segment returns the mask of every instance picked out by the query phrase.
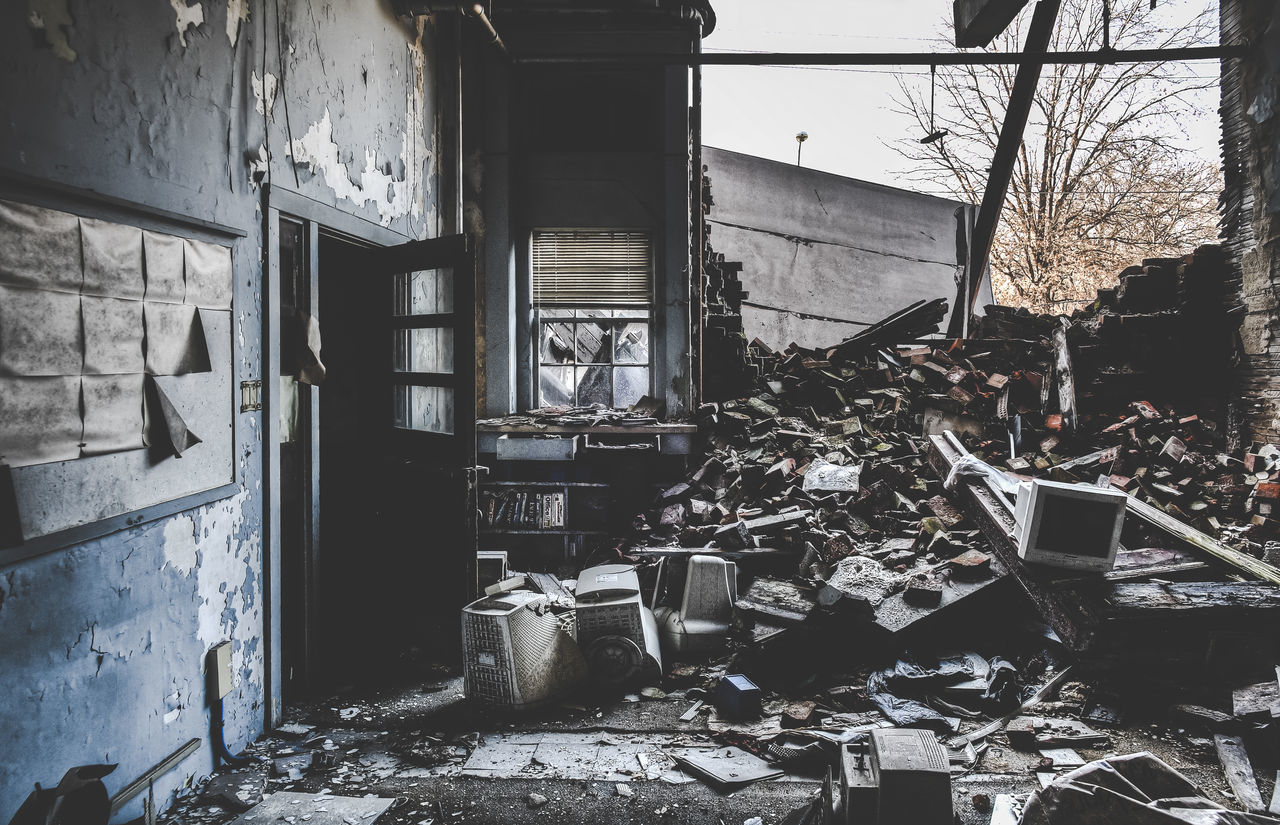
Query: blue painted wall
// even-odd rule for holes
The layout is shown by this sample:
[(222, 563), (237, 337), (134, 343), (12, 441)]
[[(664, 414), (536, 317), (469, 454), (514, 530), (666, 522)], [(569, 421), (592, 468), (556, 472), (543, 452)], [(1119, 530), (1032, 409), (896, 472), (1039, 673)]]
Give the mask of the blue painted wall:
[[(418, 238), (437, 234), (433, 52), (431, 23), (397, 19), (386, 2), (359, 0), (139, 0), (123, 4), (86, 0), (30, 0), (0, 9), (0, 168), (247, 230), (235, 246), (234, 381), (262, 379), (262, 183), (265, 179)], [(203, 658), (213, 643), (231, 639), (236, 685), (225, 705), (229, 745), (239, 749), (263, 729), (265, 648), (263, 414), (235, 413), (239, 491), (228, 499), (0, 569), (0, 670), (5, 686), (0, 703), (0, 822), (7, 822), (35, 782), (54, 784), (71, 765), (117, 761), (121, 766), (106, 782), (113, 793), (193, 736), (203, 739), (202, 749), (157, 783), (160, 804), (213, 767)], [(138, 799), (116, 818), (120, 822), (142, 813)]]

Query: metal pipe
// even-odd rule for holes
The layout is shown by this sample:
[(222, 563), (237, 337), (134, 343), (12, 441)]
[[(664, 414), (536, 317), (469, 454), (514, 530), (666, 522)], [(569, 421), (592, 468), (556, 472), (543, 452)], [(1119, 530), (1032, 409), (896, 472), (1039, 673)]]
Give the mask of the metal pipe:
[(680, 53), (650, 52), (630, 54), (522, 55), (512, 58), (516, 64), (685, 65), (694, 66), (720, 65), (729, 66), (899, 66), (990, 65), (1128, 63), (1215, 60), (1244, 57), (1247, 53), (1247, 45), (1218, 45), (1212, 46), (1154, 49), (1114, 49), (1044, 53), (1040, 55), (1005, 52), (900, 52), (836, 53), (764, 52)]
[(482, 3), (477, 2), (470, 9), (470, 14), (480, 21), (487, 31), (491, 38), (491, 43), (505, 56), (510, 59), (511, 56), (505, 44), (488, 16)]

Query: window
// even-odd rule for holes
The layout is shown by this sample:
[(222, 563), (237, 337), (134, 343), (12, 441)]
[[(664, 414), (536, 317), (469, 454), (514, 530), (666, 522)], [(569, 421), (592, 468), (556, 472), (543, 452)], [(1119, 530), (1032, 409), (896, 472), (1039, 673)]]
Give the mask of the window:
[(540, 406), (588, 405), (597, 403), (616, 408), (629, 406), (651, 391), (651, 343), (653, 256), (651, 235), (640, 231), (535, 231), (533, 238), (533, 289), (538, 340), (538, 402)]

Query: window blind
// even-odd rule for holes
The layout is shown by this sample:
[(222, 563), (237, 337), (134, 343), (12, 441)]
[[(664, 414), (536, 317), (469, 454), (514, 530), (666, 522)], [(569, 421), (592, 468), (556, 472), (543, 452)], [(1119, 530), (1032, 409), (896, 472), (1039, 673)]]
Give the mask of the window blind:
[(647, 305), (651, 302), (653, 273), (652, 239), (648, 233), (604, 230), (567, 230), (563, 231), (538, 231), (533, 234), (532, 271), (533, 300), (539, 305), (560, 306), (622, 306)]

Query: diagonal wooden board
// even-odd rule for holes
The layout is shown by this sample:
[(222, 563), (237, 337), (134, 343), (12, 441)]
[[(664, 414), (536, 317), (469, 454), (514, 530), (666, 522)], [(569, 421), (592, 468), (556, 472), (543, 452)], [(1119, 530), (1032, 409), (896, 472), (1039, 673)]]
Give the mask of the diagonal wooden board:
[(304, 821), (309, 825), (371, 825), (393, 805), (394, 799), (341, 797), (329, 794), (288, 792), (282, 791), (264, 797), (263, 801), (232, 821), (231, 825), (272, 825), (283, 822), (300, 823)]

